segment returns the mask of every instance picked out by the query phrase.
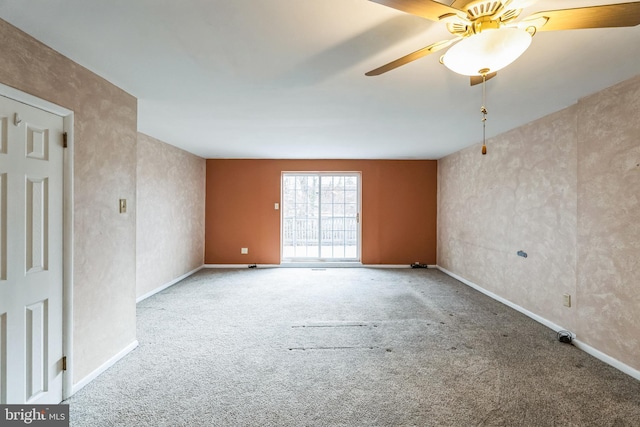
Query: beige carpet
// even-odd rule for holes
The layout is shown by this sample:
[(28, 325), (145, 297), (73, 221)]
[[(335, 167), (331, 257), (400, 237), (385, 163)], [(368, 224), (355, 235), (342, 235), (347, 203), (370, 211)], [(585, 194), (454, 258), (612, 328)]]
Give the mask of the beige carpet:
[(570, 345), (558, 342), (555, 332), (435, 270), (413, 269), (386, 270), (361, 268), (323, 270), (283, 268), (273, 269), (205, 270), (138, 304), (138, 339), (141, 346), (70, 399), (71, 426), (600, 426), (640, 426), (640, 382), (614, 369)]

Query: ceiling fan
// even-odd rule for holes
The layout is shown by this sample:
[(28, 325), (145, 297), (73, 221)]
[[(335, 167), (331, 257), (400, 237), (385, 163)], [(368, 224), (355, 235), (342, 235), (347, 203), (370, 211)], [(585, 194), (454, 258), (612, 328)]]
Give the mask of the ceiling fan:
[(546, 31), (614, 27), (630, 27), (640, 24), (640, 2), (634, 2), (538, 12), (518, 21), (523, 8), (535, 2), (534, 0), (454, 0), (450, 6), (433, 0), (369, 0), (376, 3), (438, 22), (444, 22), (454, 38), (436, 42), (366, 73), (367, 76), (376, 76), (387, 72), (435, 52), (448, 48), (447, 52), (441, 57), (440, 62), (455, 72), (470, 76), (472, 85), (481, 83), (495, 76), (497, 71), (507, 66), (525, 52), (537, 31)]

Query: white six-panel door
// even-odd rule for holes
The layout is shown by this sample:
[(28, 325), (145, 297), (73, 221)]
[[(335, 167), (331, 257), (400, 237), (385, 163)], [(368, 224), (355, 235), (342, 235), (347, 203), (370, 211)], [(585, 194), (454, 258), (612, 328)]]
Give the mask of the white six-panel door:
[(62, 400), (62, 355), (63, 276), (62, 269), (63, 237), (63, 140), (63, 119), (58, 116), (0, 96), (0, 403), (31, 403), (35, 404), (58, 403)]

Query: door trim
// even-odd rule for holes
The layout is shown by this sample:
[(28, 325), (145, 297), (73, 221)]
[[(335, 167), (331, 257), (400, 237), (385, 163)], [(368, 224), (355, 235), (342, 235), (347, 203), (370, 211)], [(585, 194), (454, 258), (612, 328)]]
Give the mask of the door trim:
[(72, 304), (73, 298), (73, 222), (74, 212), (73, 207), (74, 195), (73, 191), (74, 141), (74, 111), (34, 96), (4, 84), (0, 83), (0, 95), (53, 114), (63, 118), (63, 129), (67, 134), (67, 146), (63, 153), (63, 320), (62, 342), (63, 348), (63, 354), (67, 359), (67, 370), (63, 372), (63, 386), (62, 395), (64, 400), (71, 396), (73, 387), (73, 308)]

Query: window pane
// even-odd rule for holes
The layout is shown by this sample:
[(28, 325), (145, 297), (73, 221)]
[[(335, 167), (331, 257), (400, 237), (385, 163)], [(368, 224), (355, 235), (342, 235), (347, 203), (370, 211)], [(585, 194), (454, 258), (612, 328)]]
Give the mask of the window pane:
[(323, 208), (326, 206), (330, 206), (333, 201), (333, 195), (332, 191), (328, 190), (323, 190), (322, 193), (322, 200)]
[(357, 177), (353, 176), (347, 176), (345, 179), (345, 189), (351, 191), (357, 191)]

